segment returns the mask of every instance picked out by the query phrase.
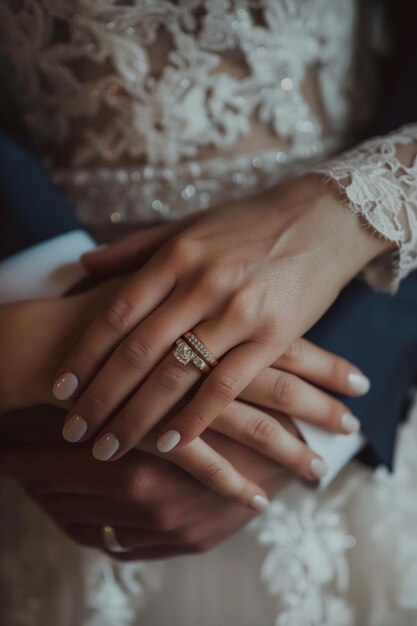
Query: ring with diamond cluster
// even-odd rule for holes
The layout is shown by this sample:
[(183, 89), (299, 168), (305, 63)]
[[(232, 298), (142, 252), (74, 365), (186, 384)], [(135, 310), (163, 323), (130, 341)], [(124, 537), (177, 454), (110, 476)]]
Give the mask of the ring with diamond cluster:
[(184, 365), (191, 363), (193, 364), (205, 374), (209, 374), (218, 364), (217, 360), (200, 340), (191, 332), (188, 332), (175, 341), (176, 346), (173, 350), (173, 355), (178, 361)]

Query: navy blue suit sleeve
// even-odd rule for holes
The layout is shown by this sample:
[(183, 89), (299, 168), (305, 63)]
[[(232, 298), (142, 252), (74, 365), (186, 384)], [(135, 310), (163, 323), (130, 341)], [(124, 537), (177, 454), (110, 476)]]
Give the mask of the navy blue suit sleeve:
[(0, 134), (0, 200), (1, 222), (0, 258), (3, 258), (30, 246), (62, 234), (82, 227), (69, 206), (54, 187), (47, 172), (39, 160), (27, 150), (4, 134)]
[(371, 380), (372, 386), (368, 394), (360, 398), (351, 398), (339, 396), (361, 421), (363, 430), (368, 440), (370, 448), (367, 460), (372, 464), (382, 463), (392, 468), (398, 425), (405, 415), (410, 389), (417, 380), (417, 271), (402, 282), (399, 290), (394, 296), (373, 291), (363, 282), (355, 280), (343, 291), (334, 305), (307, 335), (310, 340), (331, 351), (348, 359), (362, 369)]

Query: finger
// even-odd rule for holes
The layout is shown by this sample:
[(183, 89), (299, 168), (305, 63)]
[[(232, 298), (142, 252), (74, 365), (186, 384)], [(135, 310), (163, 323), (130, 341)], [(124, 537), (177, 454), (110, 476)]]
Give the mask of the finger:
[(106, 498), (116, 498), (126, 500), (133, 500), (143, 505), (167, 498), (186, 497), (191, 500), (201, 493), (202, 487), (179, 468), (168, 462), (145, 453), (134, 451), (127, 455), (116, 464), (103, 464), (96, 461), (91, 455), (90, 449), (85, 446), (70, 448), (67, 444), (57, 445), (35, 447), (2, 448), (0, 452), (0, 470), (32, 491), (42, 494), (57, 494), (62, 493), (78, 495), (94, 495)]
[[(168, 546), (173, 547), (177, 547), (183, 544), (175, 538), (173, 533), (161, 532), (118, 526), (114, 529), (119, 546), (128, 553), (135, 550), (141, 550), (144, 548)], [(101, 549), (107, 552), (112, 556), (117, 553), (108, 551), (103, 539), (102, 532), (102, 525), (71, 524), (61, 526), (68, 536), (82, 546)]]
[[(173, 449), (173, 445), (169, 448), (165, 444), (170, 443), (182, 448), (198, 437), (243, 390), (256, 375), (268, 364), (268, 354), (256, 342), (248, 342), (233, 349), (222, 359), (220, 363), (206, 378), (192, 400), (171, 419), (166, 423), (158, 438), (157, 445), (161, 450)], [(197, 336), (201, 336), (201, 332)]]
[(120, 289), (110, 303), (99, 312), (77, 344), (67, 356), (61, 364), (53, 388), (53, 394), (59, 400), (66, 400), (84, 388), (95, 372), (120, 342), (168, 296), (175, 286), (175, 277), (172, 267), (162, 261), (157, 255), (150, 260), (139, 272)]
[(272, 368), (267, 368), (258, 374), (255, 378), (240, 395), (241, 398), (251, 403), (277, 410), (287, 415), (295, 415), (301, 419), (331, 432), (346, 434), (357, 432), (360, 428), (360, 423), (343, 403), (292, 374)]
[(125, 552), (116, 553), (110, 552), (105, 547), (102, 536), (102, 531), (101, 527), (82, 525), (60, 526), (64, 533), (72, 540), (76, 543), (84, 547), (95, 548), (103, 551), (113, 559), (126, 562), (132, 561), (155, 560), (188, 554), (193, 554), (201, 551), (198, 547), (182, 542), (174, 542), (170, 544), (165, 541), (162, 536), (159, 542), (157, 536), (154, 544), (149, 543), (149, 537), (146, 531), (141, 541), (141, 531), (136, 531), (134, 539), (135, 547), (131, 546), (127, 541), (132, 541), (132, 535), (126, 536), (124, 529), (120, 528), (115, 529), (117, 539), (121, 547), (125, 548)]
[(211, 428), (252, 449), (271, 459), (296, 474), (306, 479), (316, 481), (324, 476), (327, 470), (324, 461), (313, 451), (291, 432), (282, 426), (276, 418), (256, 408), (241, 402), (235, 401), (227, 407), (223, 413), (213, 422)]
[(176, 231), (176, 224), (164, 224), (153, 227), (141, 229), (110, 245), (98, 248), (81, 256), (81, 264), (91, 273), (106, 277), (131, 270), (136, 270), (144, 260), (147, 260), (151, 254), (157, 251), (165, 241), (174, 235)]
[(207, 498), (208, 490), (200, 488), (193, 493), (185, 490), (179, 495), (165, 494), (164, 498), (149, 502), (144, 502), (139, 498), (122, 498), (97, 496), (93, 494), (85, 495), (77, 495), (64, 493), (46, 494), (33, 493), (38, 503), (56, 520), (65, 525), (79, 524), (94, 525), (109, 525), (131, 528), (158, 531), (174, 531), (193, 524), (201, 524), (213, 506), (213, 502)]
[(168, 240), (183, 230), (198, 218), (196, 214), (170, 224), (162, 224), (152, 227), (143, 228), (108, 246), (102, 247), (82, 255), (81, 262), (89, 272), (102, 276), (110, 276), (116, 273), (122, 273), (131, 270), (135, 270), (164, 244)]
[(292, 343), (289, 349), (279, 358), (274, 362), (273, 367), (285, 370), (321, 386), (339, 393), (353, 396), (362, 395), (368, 392), (370, 387), (370, 381), (359, 369), (347, 360), (320, 347), (305, 339), (299, 339)]
[[(197, 303), (191, 294), (188, 298), (178, 290), (123, 341), (116, 349), (73, 406), (64, 424), (63, 437), (70, 442), (84, 441), (97, 431), (128, 398), (146, 378), (152, 370), (174, 344), (175, 340), (200, 318), (203, 302)], [(148, 428), (141, 428), (141, 424), (148, 424), (147, 415), (143, 413), (139, 402), (132, 412), (130, 403), (124, 408), (120, 417), (116, 418), (121, 432), (117, 447), (122, 446), (117, 458), (130, 449), (140, 440), (139, 435), (134, 439), (135, 427), (142, 436), (147, 433)], [(113, 438), (113, 448), (115, 447), (116, 432), (113, 428), (114, 419), (106, 429), (106, 435), (110, 432), (115, 434)], [(99, 460), (108, 460), (110, 456), (104, 457), (96, 455)], [(106, 447), (102, 448), (103, 455)]]
[[(103, 432), (96, 441), (93, 448), (93, 455), (99, 460), (105, 461), (110, 459), (115, 460), (137, 445), (158, 422), (168, 414), (202, 376), (202, 372), (191, 362), (185, 363), (190, 357), (181, 352), (180, 359), (184, 357), (183, 363), (179, 362), (171, 352), (153, 371), (141, 387), (106, 426)], [(215, 345), (216, 354), (225, 352), (234, 345), (240, 331), (232, 330), (228, 321), (199, 324), (198, 329), (206, 331), (203, 335), (210, 346)], [(86, 392), (88, 397), (90, 388), (95, 386), (97, 380), (101, 380), (100, 398), (111, 393), (111, 381), (124, 379), (126, 385), (127, 373), (121, 377), (115, 354)], [(181, 303), (181, 296), (177, 308), (179, 323), (184, 324), (186, 329), (190, 328), (189, 310), (193, 310), (197, 315), (201, 314), (196, 304), (187, 300)], [(89, 415), (89, 425), (94, 420), (98, 412), (91, 406), (80, 406), (81, 400), (73, 409), (75, 415)], [(172, 337), (184, 333), (184, 326), (177, 326), (174, 330), (167, 325), (172, 316), (171, 311), (173, 307), (167, 306), (166, 333), (174, 331), (169, 340), (172, 346)], [(166, 439), (160, 451), (168, 450), (172, 442)], [(149, 331), (142, 329), (146, 322), (135, 332), (149, 335)], [(158, 329), (164, 327), (164, 323), (155, 325), (154, 334), (158, 334)], [(191, 351), (188, 344), (183, 342), (187, 352)], [(94, 397), (98, 393), (94, 387)], [(198, 352), (192, 353), (199, 357)], [(106, 373), (107, 379), (102, 380)], [(100, 424), (105, 420), (101, 417)], [(101, 409), (104, 403), (100, 401)], [(106, 413), (110, 414), (112, 407)], [(178, 311), (179, 306), (184, 308)], [(136, 382), (133, 378), (132, 385)], [(111, 367), (112, 362), (116, 363)]]
[(129, 552), (112, 555), (112, 558), (116, 558), (118, 561), (125, 562), (150, 561), (165, 559), (200, 553), (202, 551), (197, 544), (197, 546), (161, 546), (157, 545), (155, 546), (142, 548), (138, 550), (129, 551)]
[(263, 489), (244, 476), (227, 460), (201, 439), (197, 439), (183, 449), (175, 450), (164, 456), (184, 470), (204, 485), (220, 495), (255, 511), (263, 511), (268, 504), (267, 495)]

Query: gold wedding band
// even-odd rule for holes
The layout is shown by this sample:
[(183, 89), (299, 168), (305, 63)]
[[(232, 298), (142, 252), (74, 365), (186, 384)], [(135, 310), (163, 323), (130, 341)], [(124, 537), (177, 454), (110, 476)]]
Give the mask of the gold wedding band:
[(114, 527), (110, 525), (106, 525), (101, 528), (103, 542), (105, 547), (109, 552), (114, 553), (124, 553), (130, 551), (128, 548), (124, 548), (118, 541)]
[(187, 343), (191, 345), (199, 355), (212, 369), (218, 365), (218, 361), (207, 348), (193, 333), (189, 331), (183, 337)]

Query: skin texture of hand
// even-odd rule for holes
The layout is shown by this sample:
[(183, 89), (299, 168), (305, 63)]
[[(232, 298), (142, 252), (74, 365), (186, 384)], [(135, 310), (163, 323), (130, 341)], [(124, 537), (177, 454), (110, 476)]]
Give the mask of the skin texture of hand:
[[(305, 478), (316, 481), (323, 472), (323, 461), (302, 442), (293, 424), (285, 415), (296, 415), (333, 431), (351, 432), (359, 427), (342, 404), (306, 381), (344, 393), (356, 395), (361, 391), (357, 386), (358, 380), (367, 383), (358, 370), (343, 359), (332, 355), (304, 340), (298, 340), (287, 353), (269, 368), (260, 373), (242, 393), (239, 401), (232, 402), (212, 424), (212, 429), (256, 451)], [(9, 399), (3, 410), (44, 403), (62, 404), (51, 396), (49, 384), (54, 366), (72, 343), (76, 340), (97, 309), (126, 278), (119, 278), (79, 296), (58, 300), (22, 303), (0, 307), (1, 327), (9, 329), (1, 339), (4, 358), (0, 360), (4, 389), (1, 395), (3, 403)], [(184, 449), (173, 450), (167, 458), (222, 495), (236, 499), (241, 503), (254, 507), (253, 496), (265, 496), (264, 492), (243, 474), (239, 474), (227, 458), (223, 458), (202, 440), (198, 439)], [(80, 432), (81, 421), (77, 418), (65, 430), (66, 439), (74, 442), (74, 436)], [(161, 455), (154, 445), (153, 432), (141, 444), (142, 449)], [(266, 501), (256, 498), (255, 503), (258, 508)], [(155, 405), (160, 398), (151, 396), (149, 401)], [(6, 316), (13, 320), (13, 327), (7, 321)], [(9, 332), (14, 326), (16, 333)]]
[[(79, 396), (68, 418), (82, 419), (86, 425), (85, 440), (107, 424), (95, 446), (96, 457), (104, 460), (119, 458), (152, 430), (168, 412), (173, 411), (173, 417), (158, 428), (159, 451), (186, 447), (245, 389), (261, 370), (275, 362), (291, 344), (315, 323), (336, 298), (342, 287), (372, 259), (385, 251), (387, 244), (366, 232), (356, 217), (342, 207), (341, 199), (317, 177), (307, 176), (252, 200), (238, 203), (202, 216), (182, 230), (147, 262), (95, 319), (82, 339), (60, 366), (56, 391), (59, 398), (63, 388)], [(191, 329), (221, 362), (196, 388), (200, 373), (191, 365), (175, 364), (170, 353), (175, 340)], [(191, 399), (177, 410), (172, 410), (194, 389)]]
[[(204, 552), (217, 545), (244, 526), (256, 514), (219, 496), (167, 461), (139, 451), (132, 451), (117, 463), (103, 464), (95, 461), (86, 445), (72, 448), (62, 440), (60, 435), (61, 411), (47, 407), (22, 411), (0, 419), (0, 471), (18, 481), (64, 532), (78, 544), (104, 550), (100, 526), (110, 524), (116, 527), (118, 540), (129, 552), (112, 556), (124, 561), (159, 559), (177, 555)], [(231, 442), (212, 435), (210, 445), (217, 448), (237, 466), (253, 475), (253, 479), (261, 483), (270, 496), (288, 484), (289, 476), (274, 464)]]

